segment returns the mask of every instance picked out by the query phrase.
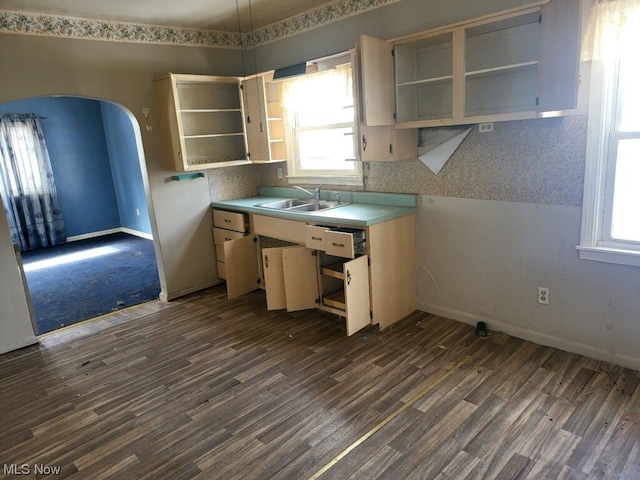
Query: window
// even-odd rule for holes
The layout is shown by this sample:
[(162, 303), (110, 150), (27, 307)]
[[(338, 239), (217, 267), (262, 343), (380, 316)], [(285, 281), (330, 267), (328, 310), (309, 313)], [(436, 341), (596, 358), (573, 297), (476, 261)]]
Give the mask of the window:
[(579, 246), (581, 258), (624, 264), (640, 265), (640, 90), (640, 66), (634, 51), (640, 40), (640, 1), (619, 1), (596, 2), (590, 23), (591, 30), (596, 36), (592, 53), (592, 63), (591, 94), (589, 104), (589, 118), (581, 242)]
[(290, 182), (362, 185), (362, 173), (360, 163), (355, 161), (354, 139), (355, 115), (351, 63), (334, 66), (324, 71), (309, 74), (283, 82), (282, 89), (284, 101), (285, 120), (289, 151), (288, 176)]

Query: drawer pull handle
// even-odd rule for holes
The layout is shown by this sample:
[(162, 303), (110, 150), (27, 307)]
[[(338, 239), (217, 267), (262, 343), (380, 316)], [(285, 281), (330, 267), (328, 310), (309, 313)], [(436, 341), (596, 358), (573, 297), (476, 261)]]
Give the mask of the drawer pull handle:
[(345, 245), (342, 243), (339, 244), (335, 242), (332, 243), (332, 244), (334, 247), (338, 247), (343, 248)]
[(322, 237), (318, 237), (312, 236), (311, 239), (317, 241), (322, 241)]
[(229, 223), (231, 223), (231, 220), (226, 218), (225, 217), (224, 222)]
[(269, 256), (265, 255), (265, 268), (268, 268), (269, 266), (269, 262), (268, 257)]
[(226, 237), (225, 236), (225, 241), (230, 241), (233, 239)]
[(350, 285), (351, 279), (351, 275), (348, 269), (347, 272), (347, 285)]

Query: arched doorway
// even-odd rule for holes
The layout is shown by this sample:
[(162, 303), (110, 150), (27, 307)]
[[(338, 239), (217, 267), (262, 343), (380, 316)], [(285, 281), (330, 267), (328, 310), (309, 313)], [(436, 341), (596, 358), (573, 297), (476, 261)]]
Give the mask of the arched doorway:
[[(125, 107), (108, 101), (70, 96), (49, 96), (14, 101), (0, 105), (0, 114), (13, 113), (31, 113), (43, 117), (42, 126), (50, 153), (63, 213), (67, 227), (67, 236), (72, 243), (86, 242), (93, 238), (122, 232), (147, 239), (153, 250), (152, 211), (149, 207), (149, 187), (139, 127), (135, 118)], [(131, 300), (121, 301), (116, 300), (109, 311), (131, 306)], [(89, 309), (81, 317), (71, 321), (65, 320), (65, 325), (97, 316)], [(159, 274), (154, 252), (148, 260), (153, 263), (153, 272)], [(87, 271), (91, 261), (90, 257), (81, 261)], [(64, 296), (69, 293), (61, 290), (56, 295)], [(110, 312), (100, 310), (97, 315)], [(37, 318), (39, 313), (36, 307), (35, 312)], [(146, 296), (142, 301), (150, 300)]]

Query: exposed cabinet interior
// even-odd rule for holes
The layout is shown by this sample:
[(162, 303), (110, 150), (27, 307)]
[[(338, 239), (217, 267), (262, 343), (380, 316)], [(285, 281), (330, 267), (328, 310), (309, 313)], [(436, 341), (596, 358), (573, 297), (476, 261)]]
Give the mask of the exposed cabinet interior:
[(332, 256), (321, 253), (319, 258), (321, 278), (321, 304), (320, 308), (346, 318), (346, 329), (349, 337), (371, 323), (371, 316), (369, 290), (368, 256), (362, 255), (351, 260), (345, 259), (337, 259)]
[(271, 83), (263, 74), (243, 80), (243, 91), (245, 103), (248, 156), (252, 163), (264, 163), (281, 162), (286, 160), (286, 153), (284, 141), (284, 129), (282, 108), (280, 104), (279, 85)]
[(437, 35), (406, 44), (399, 45), (395, 47), (396, 71), (397, 121), (401, 122), (452, 117), (453, 113), (453, 34), (449, 32), (441, 35)]
[(281, 85), (277, 83), (267, 82), (265, 86), (267, 119), (269, 132), (269, 140), (270, 160), (274, 162), (286, 161), (286, 151), (284, 121), (284, 114), (281, 97)]
[[(414, 128), (533, 118), (538, 118), (548, 111), (555, 115), (576, 108), (577, 104), (581, 2), (577, 0), (550, 0), (445, 27), (423, 32), (388, 42), (362, 37), (362, 88), (365, 124), (373, 126), (381, 123), (370, 123), (367, 108), (374, 99), (367, 97), (379, 77), (377, 95), (386, 99), (395, 94), (396, 128)], [(388, 69), (379, 58), (384, 58), (390, 46), (394, 49), (395, 92), (391, 93), (382, 89), (387, 83)]]
[(540, 12), (533, 12), (528, 14), (465, 29), (465, 116), (474, 116), (537, 110), (538, 96), (538, 74), (540, 31)]
[(165, 169), (175, 171), (189, 171), (248, 163), (245, 139), (243, 104), (239, 78), (175, 74), (171, 73), (154, 81), (154, 86), (163, 146)]

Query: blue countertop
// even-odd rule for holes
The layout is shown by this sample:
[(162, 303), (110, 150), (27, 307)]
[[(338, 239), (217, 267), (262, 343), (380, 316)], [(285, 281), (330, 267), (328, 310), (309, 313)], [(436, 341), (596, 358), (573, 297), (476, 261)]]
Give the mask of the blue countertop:
[[(261, 214), (276, 217), (308, 222), (321, 223), (325, 222), (337, 225), (354, 226), (368, 226), (417, 212), (417, 196), (408, 194), (397, 194), (366, 192), (350, 192), (340, 191), (340, 199), (345, 205), (317, 212), (299, 212), (259, 207), (263, 203), (291, 198), (300, 198), (313, 200), (302, 192), (291, 188), (269, 187), (259, 187), (257, 196), (253, 197), (211, 202), (212, 207), (233, 211)], [(332, 191), (323, 191), (321, 199), (326, 200), (334, 200)]]

